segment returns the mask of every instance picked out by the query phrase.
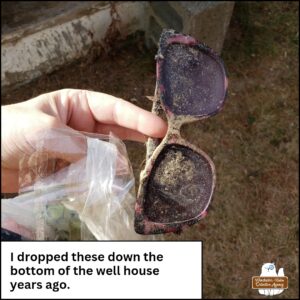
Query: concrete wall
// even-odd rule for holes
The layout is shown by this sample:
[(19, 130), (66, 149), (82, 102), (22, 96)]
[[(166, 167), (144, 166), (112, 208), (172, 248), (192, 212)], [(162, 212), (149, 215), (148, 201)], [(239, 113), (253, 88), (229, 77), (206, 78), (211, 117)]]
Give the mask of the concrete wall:
[[(119, 2), (111, 4), (107, 2), (100, 1), (94, 2), (88, 0), (88, 4), (70, 7), (67, 11), (54, 15), (50, 18), (46, 17), (41, 19), (37, 19), (36, 23), (26, 19), (25, 24), (21, 24), (13, 30), (7, 27), (6, 32), (2, 33), (1, 46), (1, 56), (2, 60), (1, 75), (1, 86), (19, 85), (28, 82), (44, 73), (48, 73), (61, 66), (87, 54), (91, 47), (95, 45), (101, 46), (105, 49), (113, 38), (117, 30), (121, 35), (125, 36), (138, 30), (146, 30), (147, 26), (146, 7), (148, 2)], [(66, 2), (66, 6), (70, 5)]]
[(147, 40), (148, 44), (157, 44), (162, 28), (171, 28), (184, 33), (189, 34), (213, 48), (216, 52), (220, 53), (222, 49), (223, 44), (234, 6), (234, 1), (150, 1), (149, 12), (150, 22), (150, 26), (147, 32)]
[(7, 86), (16, 86), (26, 83), (43, 74), (48, 73), (62, 66), (88, 54), (91, 49), (96, 45), (103, 50), (113, 46), (114, 40), (117, 35), (125, 37), (138, 30), (145, 31), (148, 45), (155, 45), (159, 38), (162, 28), (172, 28), (181, 32), (188, 33), (205, 42), (217, 51), (221, 51), (224, 39), (231, 16), (234, 2), (194, 1), (127, 1), (123, 2), (95, 1), (48, 1), (44, 2), (38, 1), (12, 1), (12, 5), (7, 1), (5, 5), (1, 1), (2, 14), (1, 12), (2, 22), (1, 53), (2, 62), (1, 73), (1, 86), (4, 93)]

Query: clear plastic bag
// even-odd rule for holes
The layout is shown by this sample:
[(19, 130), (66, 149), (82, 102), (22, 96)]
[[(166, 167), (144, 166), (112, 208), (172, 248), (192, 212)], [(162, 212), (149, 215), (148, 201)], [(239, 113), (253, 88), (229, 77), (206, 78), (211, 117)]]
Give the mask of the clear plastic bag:
[(70, 130), (61, 130), (53, 129), (36, 136), (31, 154), (25, 155), (20, 162), (20, 173), (19, 177), (20, 195), (11, 199), (2, 199), (2, 227), (6, 229), (20, 234), (28, 239), (39, 240), (116, 240), (145, 239), (145, 237), (135, 233), (133, 225), (135, 197), (133, 172), (127, 154), (125, 146), (122, 141), (112, 135), (107, 136), (103, 135), (78, 132)]

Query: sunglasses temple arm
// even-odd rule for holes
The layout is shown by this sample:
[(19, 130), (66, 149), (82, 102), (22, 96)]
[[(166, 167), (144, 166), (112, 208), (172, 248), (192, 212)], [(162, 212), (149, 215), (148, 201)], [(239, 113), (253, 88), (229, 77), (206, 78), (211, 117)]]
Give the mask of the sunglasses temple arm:
[[(147, 142), (146, 149), (146, 164), (154, 152), (154, 151), (160, 143), (161, 141), (161, 139), (155, 138), (149, 138)], [(164, 112), (159, 101), (156, 96), (155, 99), (154, 99), (151, 112), (156, 115), (163, 118)]]

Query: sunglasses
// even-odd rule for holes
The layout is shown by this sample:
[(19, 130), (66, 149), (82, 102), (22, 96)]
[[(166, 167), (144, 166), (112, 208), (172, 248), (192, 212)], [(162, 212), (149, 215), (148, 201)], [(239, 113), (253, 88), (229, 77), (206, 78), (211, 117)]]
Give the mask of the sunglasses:
[(180, 129), (183, 124), (193, 122), (207, 118), (218, 113), (223, 106), (227, 92), (228, 81), (223, 63), (219, 56), (209, 47), (190, 36), (177, 33), (172, 30), (164, 30), (160, 38), (158, 53), (156, 57), (156, 84), (154, 110), (159, 111), (161, 106), (166, 115), (168, 122), (168, 130), (166, 136), (159, 144), (153, 140), (149, 142), (154, 149), (147, 153), (147, 160), (145, 168), (141, 173), (140, 182), (135, 208), (135, 232), (142, 234), (152, 234), (172, 232), (180, 232), (186, 227), (194, 224), (206, 216), (208, 207), (212, 198), (216, 181), (216, 177), (214, 164), (207, 154), (181, 137)]

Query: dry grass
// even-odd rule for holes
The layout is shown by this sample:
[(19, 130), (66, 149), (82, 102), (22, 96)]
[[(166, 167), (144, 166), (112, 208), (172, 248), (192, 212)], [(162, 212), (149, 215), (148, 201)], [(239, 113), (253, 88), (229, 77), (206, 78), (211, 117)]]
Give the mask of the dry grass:
[[(217, 186), (214, 198), (207, 218), (180, 235), (169, 234), (166, 239), (200, 239), (204, 241), (204, 298), (260, 298), (256, 290), (251, 290), (251, 276), (260, 274), (260, 268), (263, 263), (275, 261), (277, 268), (283, 267), (289, 279), (289, 289), (275, 298), (297, 298), (299, 292), (298, 277), (298, 144), (299, 140), (298, 101), (298, 2), (253, 2), (251, 3), (237, 3), (223, 51), (223, 56), (229, 73), (230, 87), (228, 100), (223, 111), (216, 116), (201, 123), (189, 125), (183, 129), (183, 134), (209, 154), (214, 160), (217, 171)], [(44, 92), (65, 87), (84, 88), (110, 93), (127, 99), (147, 109), (152, 106), (144, 96), (153, 94), (155, 81), (153, 53), (146, 52), (139, 43), (134, 45), (130, 43), (116, 52), (114, 58), (99, 58), (88, 64), (82, 61), (43, 78), (19, 90), (10, 92), (2, 99), (2, 103), (15, 102), (24, 100)], [(137, 180), (145, 154), (145, 146), (131, 142), (127, 146)]]
[(205, 297), (230, 298), (259, 298), (258, 292), (250, 288), (251, 276), (260, 274), (260, 268), (263, 263), (275, 261), (277, 267), (284, 267), (289, 280), (290, 288), (278, 297), (283, 298), (297, 298), (298, 292), (298, 136), (298, 31), (298, 3), (239, 3), (236, 8), (228, 37), (223, 52), (230, 79), (230, 88), (228, 101), (223, 112), (209, 120), (197, 125), (198, 130), (187, 127), (184, 132), (189, 139), (195, 141), (213, 157), (218, 173), (217, 188), (211, 209), (206, 220), (196, 228), (192, 228), (180, 238), (204, 239), (204, 287)]

